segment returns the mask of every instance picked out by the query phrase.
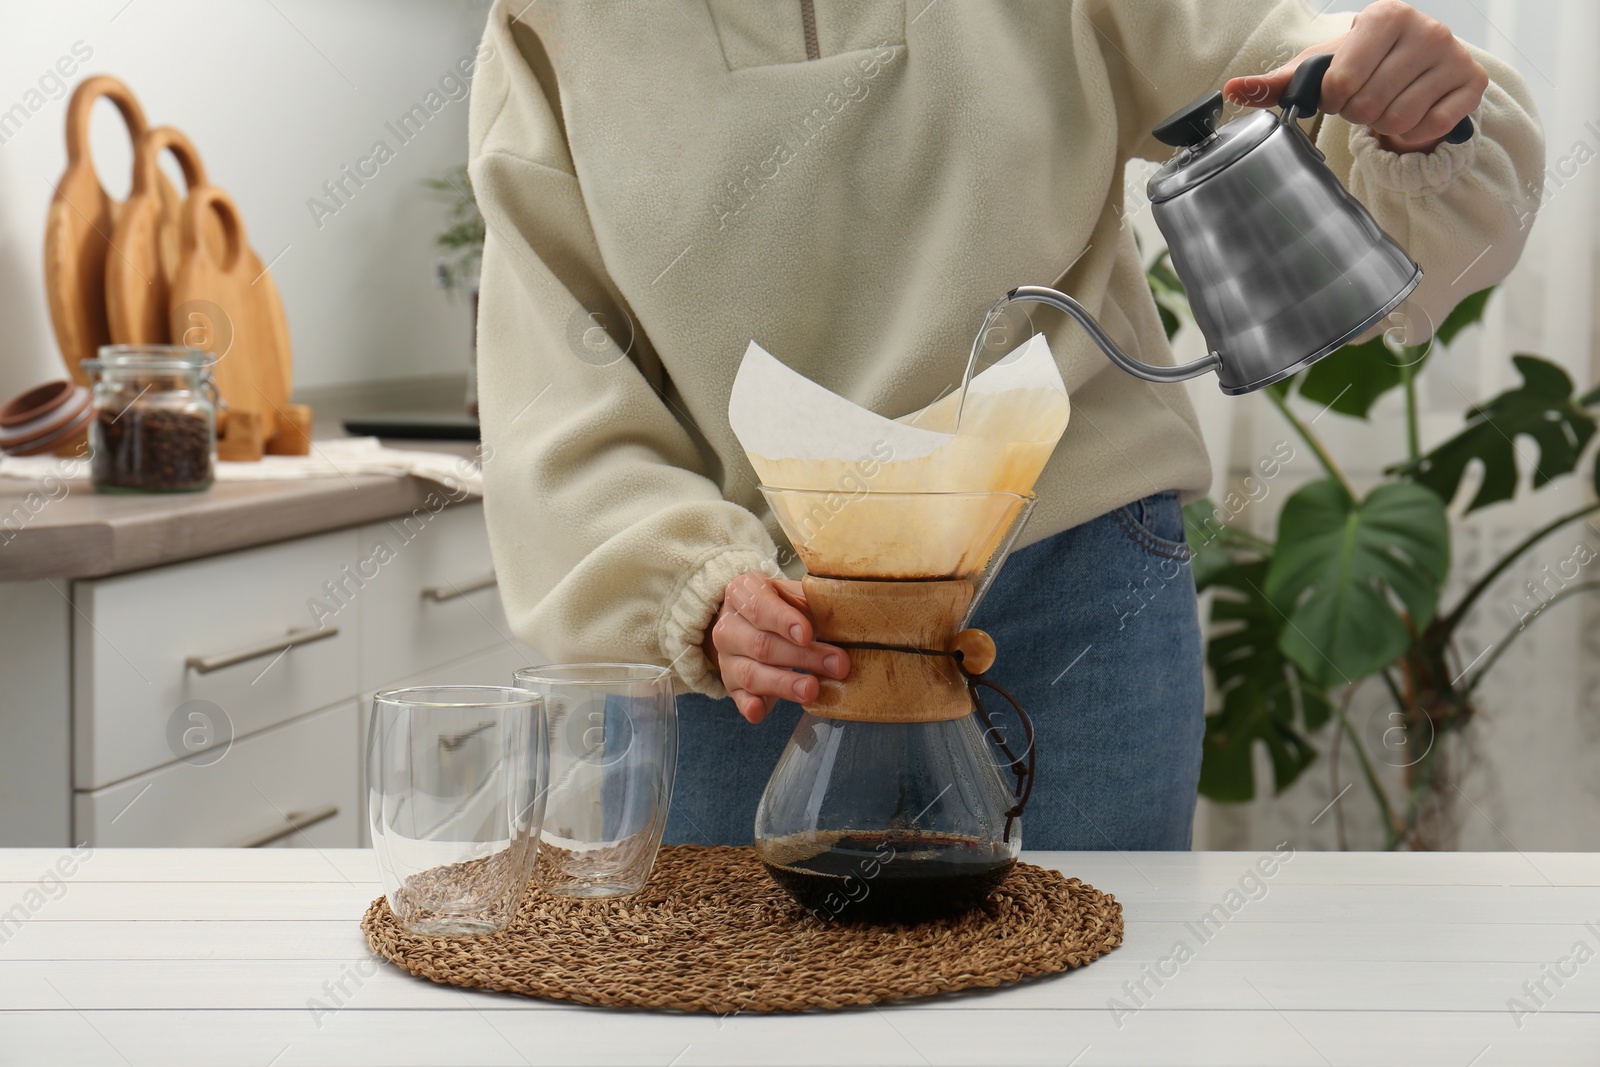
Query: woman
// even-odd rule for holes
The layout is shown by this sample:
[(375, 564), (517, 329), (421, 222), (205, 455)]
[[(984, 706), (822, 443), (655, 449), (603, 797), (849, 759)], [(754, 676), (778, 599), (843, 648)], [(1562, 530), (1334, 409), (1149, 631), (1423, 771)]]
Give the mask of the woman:
[[(748, 843), (759, 793), (819, 675), (845, 675), (849, 655), (815, 640), (792, 562), (727, 423), (727, 398), (738, 362), (751, 338), (824, 386), (888, 416), (915, 410), (954, 385), (984, 307), (1017, 283), (1047, 283), (1075, 294), (1123, 348), (1150, 362), (1172, 361), (1124, 214), (1124, 163), (1171, 156), (1148, 132), (1166, 115), (1219, 85), (1240, 106), (1275, 103), (1303, 55), (1333, 51), (1315, 135), (1328, 164), (1427, 272), (1408, 305), (1413, 320), (1439, 321), (1460, 297), (1502, 279), (1522, 248), (1519, 211), (1537, 198), (1543, 146), (1525, 86), (1511, 69), (1404, 4), (1382, 0), (1356, 15), (1315, 16), (1301, 0), (1081, 0), (1072, 4), (863, 0), (674, 0), (652, 4), (503, 0), (493, 8), (472, 100), (472, 177), (487, 223), (479, 330), (487, 518), (509, 616), (518, 635), (551, 658), (633, 659), (672, 665), (680, 685), (681, 751), (668, 840)], [(1033, 713), (1040, 767), (1025, 825), (1033, 848), (1187, 849), (1203, 738), (1202, 643), (1179, 506), (1207, 490), (1210, 463), (1183, 389), (1138, 381), (1112, 368), (1074, 323), (1029, 309), (1057, 356), (1075, 415), (1041, 480), (1032, 522), (978, 615), (1002, 650), (992, 674)], [(1469, 113), (1478, 132), (1462, 145), (1441, 138)]]

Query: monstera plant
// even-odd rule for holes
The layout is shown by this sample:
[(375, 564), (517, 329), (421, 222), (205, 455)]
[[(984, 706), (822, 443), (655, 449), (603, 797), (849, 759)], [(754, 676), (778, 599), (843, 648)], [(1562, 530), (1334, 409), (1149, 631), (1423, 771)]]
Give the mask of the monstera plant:
[(479, 211), (466, 164), (459, 164), (449, 169), (438, 177), (426, 180), (424, 185), (447, 206), (446, 227), (435, 236), (435, 244), (441, 256), (437, 268), (440, 282), (448, 290), (468, 289), (476, 285), (486, 233), (485, 221)]
[(472, 340), (468, 355), (466, 412), (475, 419), (479, 414), (476, 359), (479, 294), (478, 285), (487, 225), (478, 208), (467, 165), (462, 163), (423, 183), (447, 206), (446, 227), (435, 236), (435, 245), (441, 255), (437, 267), (439, 281), (448, 292), (467, 291), (471, 299)]
[[(1381, 816), (1386, 847), (1428, 848), (1440, 844), (1445, 739), (1470, 727), (1483, 679), (1550, 604), (1600, 588), (1600, 581), (1575, 581), (1581, 558), (1565, 573), (1540, 579), (1510, 630), (1476, 655), (1460, 646), (1460, 632), (1493, 584), (1545, 539), (1600, 508), (1589, 503), (1527, 534), (1450, 603), (1442, 602), (1452, 560), (1449, 508), (1461, 496), (1473, 461), (1482, 468), (1464, 513), (1500, 505), (1575, 473), (1595, 435), (1600, 388), (1578, 395), (1565, 370), (1532, 354), (1511, 357), (1522, 383), (1468, 410), (1459, 432), (1427, 452), (1421, 448), (1416, 384), (1433, 357), (1482, 317), (1490, 289), (1465, 299), (1422, 345), (1404, 346), (1386, 335), (1342, 349), (1265, 392), (1322, 468), (1322, 477), (1300, 488), (1284, 503), (1272, 542), (1215, 519), (1221, 512), (1203, 500), (1186, 509), (1196, 586), (1213, 591), (1207, 658), (1221, 705), (1207, 715), (1200, 793), (1220, 802), (1247, 802), (1258, 792), (1252, 751), (1260, 744), (1270, 756), (1273, 790), (1281, 792), (1312, 765), (1323, 747), (1349, 746)], [(1403, 390), (1407, 449), (1375, 487), (1359, 492), (1312, 427), (1288, 403), (1294, 393), (1339, 415), (1366, 421), (1381, 396)], [(1181, 325), (1182, 287), (1162, 256), (1149, 268), (1149, 281), (1170, 336)], [(1389, 703), (1376, 734), (1354, 727), (1349, 705), (1360, 681), (1375, 678)], [(1383, 780), (1379, 762), (1404, 769), (1403, 787)], [(1600, 466), (1590, 459), (1595, 490), (1600, 493)]]

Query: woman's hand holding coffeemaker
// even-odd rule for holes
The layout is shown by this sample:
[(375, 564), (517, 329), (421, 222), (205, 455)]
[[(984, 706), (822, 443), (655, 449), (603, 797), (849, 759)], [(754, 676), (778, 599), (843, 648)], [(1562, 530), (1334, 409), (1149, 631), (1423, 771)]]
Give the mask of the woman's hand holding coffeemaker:
[(842, 680), (850, 671), (849, 657), (842, 649), (816, 641), (801, 583), (749, 572), (728, 582), (721, 608), (702, 645), (743, 717), (753, 723), (765, 718), (779, 698), (807, 704), (819, 694), (818, 674)]

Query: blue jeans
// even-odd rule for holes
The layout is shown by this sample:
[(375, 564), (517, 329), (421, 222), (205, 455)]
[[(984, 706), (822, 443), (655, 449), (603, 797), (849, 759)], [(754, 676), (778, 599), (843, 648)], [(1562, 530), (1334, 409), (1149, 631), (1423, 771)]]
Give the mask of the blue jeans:
[[(1203, 643), (1178, 498), (1170, 492), (1153, 495), (1020, 550), (1004, 565), (973, 621), (994, 637), (1000, 654), (986, 677), (1009, 690), (1034, 720), (1037, 779), (1022, 822), (1024, 848), (1047, 850), (1186, 850), (1190, 844), (1203, 737)], [(679, 697), (680, 755), (665, 840), (676, 843), (750, 844), (759, 797), (801, 713), (797, 705), (782, 701), (760, 725), (748, 725), (727, 701), (692, 694)], [(1002, 700), (985, 701), (1001, 719), (1011, 715)]]

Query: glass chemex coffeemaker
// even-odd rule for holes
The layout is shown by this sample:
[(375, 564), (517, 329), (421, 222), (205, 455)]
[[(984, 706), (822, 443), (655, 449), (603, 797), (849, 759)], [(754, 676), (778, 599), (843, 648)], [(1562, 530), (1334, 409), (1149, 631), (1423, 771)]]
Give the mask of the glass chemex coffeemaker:
[[(1021, 818), (1033, 780), (1032, 728), (1021, 708), (1002, 689), (982, 679), (998, 653), (989, 635), (969, 627), (973, 614), (1033, 509), (1032, 485), (1067, 423), (1067, 396), (1044, 339), (1038, 336), (947, 399), (897, 421), (885, 420), (802, 378), (752, 344), (729, 401), (732, 424), (763, 482), (761, 493), (805, 570), (801, 580), (818, 639), (847, 650), (852, 668), (845, 680), (821, 678), (819, 697), (807, 706), (767, 784), (755, 818), (755, 847), (772, 878), (794, 899), (823, 920), (913, 922), (966, 911), (982, 902), (1010, 871), (1022, 846)], [(773, 417), (772, 396), (785, 396), (788, 416)], [(881, 457), (866, 465), (841, 458), (850, 455)]]
[[(916, 920), (972, 908), (1005, 878), (1021, 848), (1021, 817), (1033, 775), (1031, 728), (1023, 715), (1021, 737), (991, 720), (976, 691), (997, 650), (986, 634), (966, 627), (983, 593), (1031, 510), (1032, 497), (1007, 492), (862, 493), (831, 514), (823, 491), (763, 488), (763, 493), (808, 571), (802, 581), (818, 639), (847, 649), (853, 667), (845, 680), (821, 679), (819, 699), (808, 705), (767, 786), (756, 817), (755, 843), (767, 870), (790, 895), (822, 918)], [(918, 537), (894, 537), (902, 553), (874, 550), (890, 530), (917, 531)]]

